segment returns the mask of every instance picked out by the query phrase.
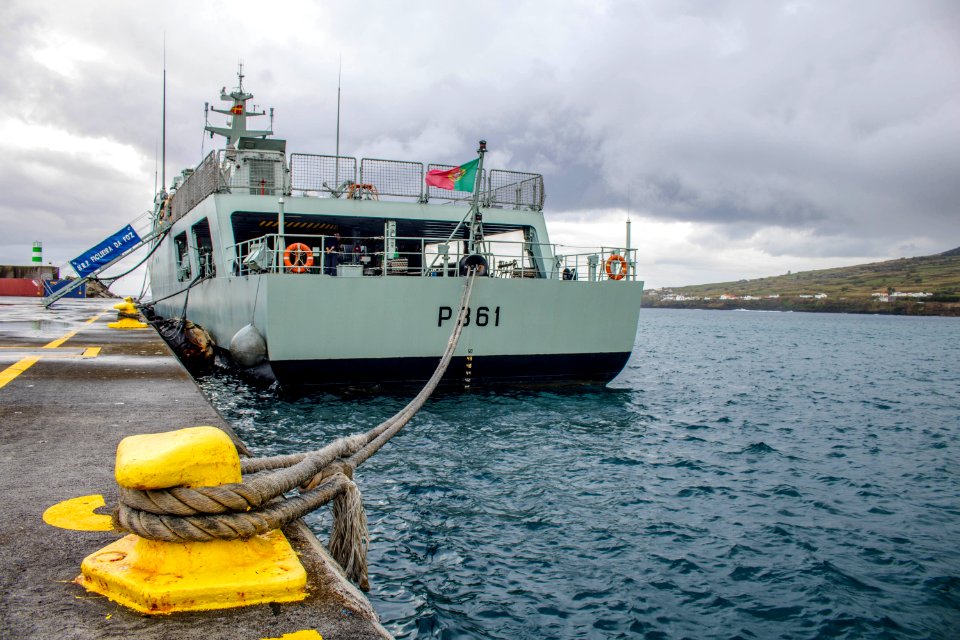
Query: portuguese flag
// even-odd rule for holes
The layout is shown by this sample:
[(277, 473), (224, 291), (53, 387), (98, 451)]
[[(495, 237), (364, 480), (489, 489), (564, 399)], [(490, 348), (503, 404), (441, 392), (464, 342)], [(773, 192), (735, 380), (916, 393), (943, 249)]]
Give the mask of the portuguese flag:
[(458, 167), (447, 170), (430, 170), (426, 176), (426, 183), (431, 186), (443, 189), (469, 192), (473, 192), (476, 181), (479, 157)]

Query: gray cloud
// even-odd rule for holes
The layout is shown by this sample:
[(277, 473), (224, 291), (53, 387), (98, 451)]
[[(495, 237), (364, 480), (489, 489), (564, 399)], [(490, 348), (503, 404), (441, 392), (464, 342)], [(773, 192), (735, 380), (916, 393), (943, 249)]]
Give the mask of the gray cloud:
[[(235, 64), (242, 58), (257, 104), (277, 107), (276, 129), (294, 151), (333, 153), (338, 55), (344, 59), (342, 153), (443, 162), (467, 160), (480, 137), (488, 138), (497, 166), (545, 173), (549, 209), (561, 219), (589, 210), (629, 207), (653, 219), (710, 225), (705, 234), (719, 242), (755, 242), (770, 255), (896, 256), (906, 246), (944, 250), (960, 244), (960, 39), (960, 9), (952, 2), (561, 2), (551, 8), (492, 1), (483, 12), (459, 5), (401, 7), (385, 1), (365, 4), (363, 21), (350, 6), (282, 5), (268, 18), (257, 5), (171, 3), (162, 7), (105, 3), (53, 6), (23, 2), (6, 4), (0, 46), (0, 96), (13, 118), (64, 129), (79, 139), (101, 139), (134, 147), (139, 178), (84, 166), (81, 156), (4, 154), (0, 158), (0, 211), (10, 247), (44, 236), (61, 238), (54, 221), (82, 221), (82, 229), (116, 228), (148, 206), (159, 134), (162, 39), (166, 31), (168, 75), (168, 180), (180, 167), (194, 165), (213, 142), (201, 138), (203, 101), (216, 102), (220, 85), (232, 86)], [(49, 185), (23, 166), (44, 166), (59, 182)], [(61, 53), (64, 71), (51, 69), (50, 52)], [(264, 29), (265, 21), (278, 21), (296, 28)], [(779, 243), (770, 229), (790, 230)], [(31, 219), (16, 218), (26, 208), (34, 213)]]

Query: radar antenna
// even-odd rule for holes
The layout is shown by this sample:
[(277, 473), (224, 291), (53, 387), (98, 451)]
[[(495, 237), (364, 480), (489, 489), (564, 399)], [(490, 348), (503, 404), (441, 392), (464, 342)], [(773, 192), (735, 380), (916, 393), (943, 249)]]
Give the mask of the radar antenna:
[(243, 64), (241, 61), (238, 72), (238, 87), (233, 91), (227, 94), (225, 86), (221, 90), (220, 100), (232, 103), (230, 109), (219, 109), (215, 107), (210, 107), (210, 111), (230, 116), (227, 127), (219, 127), (207, 124), (204, 129), (210, 133), (211, 137), (215, 134), (222, 136), (227, 139), (227, 148), (235, 148), (237, 141), (242, 137), (258, 137), (265, 138), (273, 134), (272, 127), (273, 110), (271, 107), (271, 128), (264, 130), (255, 130), (247, 129), (247, 118), (265, 115), (265, 111), (248, 110), (246, 105), (247, 101), (253, 98), (253, 94), (245, 92), (242, 85), (244, 76), (243, 71)]

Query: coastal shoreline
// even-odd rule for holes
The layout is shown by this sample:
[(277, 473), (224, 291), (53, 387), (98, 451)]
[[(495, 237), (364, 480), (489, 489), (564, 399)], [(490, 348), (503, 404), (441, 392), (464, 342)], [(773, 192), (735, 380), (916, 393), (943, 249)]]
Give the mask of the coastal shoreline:
[(815, 300), (782, 298), (749, 300), (738, 299), (728, 300), (698, 300), (670, 301), (656, 300), (645, 295), (642, 308), (694, 309), (707, 310), (744, 310), (819, 313), (838, 313), (888, 315), (960, 317), (960, 303), (948, 302), (903, 300), (894, 302), (877, 302), (870, 300)]

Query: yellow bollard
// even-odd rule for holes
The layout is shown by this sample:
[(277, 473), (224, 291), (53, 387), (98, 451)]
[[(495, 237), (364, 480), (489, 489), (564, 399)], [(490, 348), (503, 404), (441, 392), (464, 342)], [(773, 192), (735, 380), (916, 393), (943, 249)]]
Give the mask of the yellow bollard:
[[(227, 608), (274, 602), (295, 602), (306, 598), (306, 572), (286, 538), (279, 530), (245, 540), (172, 543), (147, 540), (131, 534), (85, 558), (77, 581), (86, 588), (142, 613), (157, 614)], [(196, 427), (172, 432), (127, 437), (118, 445), (115, 476), (120, 486), (143, 490), (216, 485), (241, 481), (239, 457), (231, 440), (222, 430), (212, 427)]]
[(134, 303), (132, 297), (126, 297), (123, 302), (115, 304), (113, 308), (118, 310), (118, 320), (112, 323), (108, 323), (108, 328), (121, 329), (136, 329), (147, 328), (148, 325), (139, 320), (139, 312)]

